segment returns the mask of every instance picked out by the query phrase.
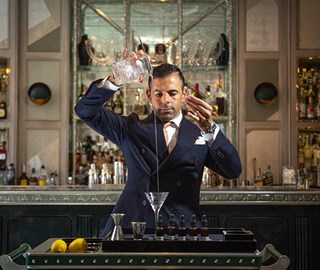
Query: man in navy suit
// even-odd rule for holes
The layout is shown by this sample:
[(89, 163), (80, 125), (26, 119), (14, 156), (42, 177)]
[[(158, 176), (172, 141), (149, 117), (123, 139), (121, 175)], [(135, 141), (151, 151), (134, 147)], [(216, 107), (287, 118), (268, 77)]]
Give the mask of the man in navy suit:
[[(160, 191), (167, 191), (169, 194), (160, 212), (162, 214), (164, 226), (167, 225), (171, 213), (175, 214), (176, 225), (182, 214), (189, 225), (193, 213), (199, 218), (199, 196), (204, 166), (229, 179), (237, 178), (242, 171), (241, 162), (237, 150), (224, 135), (213, 120), (213, 108), (201, 99), (188, 95), (183, 75), (179, 68), (170, 64), (163, 64), (153, 69), (153, 78), (149, 77), (149, 88), (145, 91), (154, 111), (142, 121), (135, 113), (125, 116), (118, 115), (102, 106), (106, 101), (111, 98), (118, 88), (112, 75), (104, 79), (93, 82), (84, 96), (74, 108), (80, 118), (96, 131), (112, 142), (119, 146), (125, 158), (128, 171), (128, 178), (124, 189), (113, 210), (114, 213), (125, 213), (121, 225), (130, 229), (132, 221), (147, 221), (147, 227), (155, 227), (153, 211), (143, 192), (157, 191), (158, 187), (157, 182), (158, 177)], [(114, 228), (113, 220), (109, 219), (102, 234), (103, 237)], [(184, 101), (187, 106), (189, 120), (183, 115), (181, 109)], [(131, 52), (129, 57), (137, 58), (137, 54)], [(163, 125), (170, 122), (164, 133)], [(123, 59), (127, 52), (123, 51)], [(158, 144), (154, 143), (157, 136)]]

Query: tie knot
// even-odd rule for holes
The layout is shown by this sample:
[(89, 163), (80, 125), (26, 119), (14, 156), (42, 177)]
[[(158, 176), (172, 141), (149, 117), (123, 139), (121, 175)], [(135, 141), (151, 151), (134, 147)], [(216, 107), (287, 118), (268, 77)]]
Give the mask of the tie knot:
[(175, 123), (172, 122), (170, 121), (168, 122), (163, 124), (163, 128), (165, 129)]

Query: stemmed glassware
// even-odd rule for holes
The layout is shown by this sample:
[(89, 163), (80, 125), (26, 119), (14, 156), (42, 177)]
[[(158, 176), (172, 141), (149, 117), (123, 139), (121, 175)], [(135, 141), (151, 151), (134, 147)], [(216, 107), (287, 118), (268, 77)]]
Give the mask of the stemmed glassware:
[(145, 195), (149, 202), (154, 212), (155, 216), (155, 228), (156, 228), (160, 210), (167, 197), (169, 193), (170, 192), (145, 192)]

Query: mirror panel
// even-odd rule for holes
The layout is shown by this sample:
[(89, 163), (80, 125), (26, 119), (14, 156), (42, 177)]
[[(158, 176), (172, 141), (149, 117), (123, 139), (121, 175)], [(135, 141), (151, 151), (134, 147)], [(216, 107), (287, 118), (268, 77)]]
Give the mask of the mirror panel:
[(300, 0), (299, 2), (298, 17), (299, 15), (298, 26), (298, 49), (320, 49), (320, 29), (318, 25), (320, 5), (320, 1), (316, 0)]
[(36, 169), (36, 174), (39, 175), (40, 171), (39, 171), (42, 165), (45, 165), (48, 173), (51, 170), (55, 170), (60, 171), (59, 163), (60, 165), (60, 134), (59, 130), (43, 130), (39, 129), (35, 130), (29, 129), (27, 132), (27, 142), (26, 140), (27, 148), (27, 166), (28, 170), (27, 175), (31, 175), (31, 169), (34, 168)]
[(279, 51), (279, 8), (277, 0), (266, 1), (262, 0), (247, 0), (246, 3), (246, 51)]
[(33, 52), (55, 52), (60, 51), (61, 29), (61, 0), (29, 0), (28, 3), (28, 51)]
[[(256, 172), (260, 167), (263, 172), (269, 164), (273, 173), (274, 184), (281, 184), (280, 171), (280, 135), (281, 135), (279, 130), (249, 130), (246, 136), (246, 144), (247, 158), (246, 163), (247, 179), (251, 181), (251, 185), (253, 183), (254, 175), (253, 159), (256, 158)], [(259, 145), (259, 147), (256, 146)]]
[(9, 23), (9, 0), (0, 0), (0, 43), (0, 49), (5, 49), (9, 48), (9, 42), (8, 35), (9, 27), (8, 29)]

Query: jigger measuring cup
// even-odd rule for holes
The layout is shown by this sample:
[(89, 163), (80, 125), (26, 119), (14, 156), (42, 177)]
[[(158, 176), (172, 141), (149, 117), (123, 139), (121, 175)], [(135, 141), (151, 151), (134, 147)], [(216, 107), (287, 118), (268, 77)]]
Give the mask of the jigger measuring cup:
[(125, 237), (122, 230), (121, 223), (122, 219), (125, 215), (126, 214), (119, 213), (118, 213), (111, 214), (112, 217), (115, 225), (111, 236), (111, 240), (114, 241), (125, 240)]
[(133, 236), (134, 234), (134, 240), (142, 240), (143, 238), (144, 233), (146, 226), (146, 222), (131, 222), (132, 226)]

